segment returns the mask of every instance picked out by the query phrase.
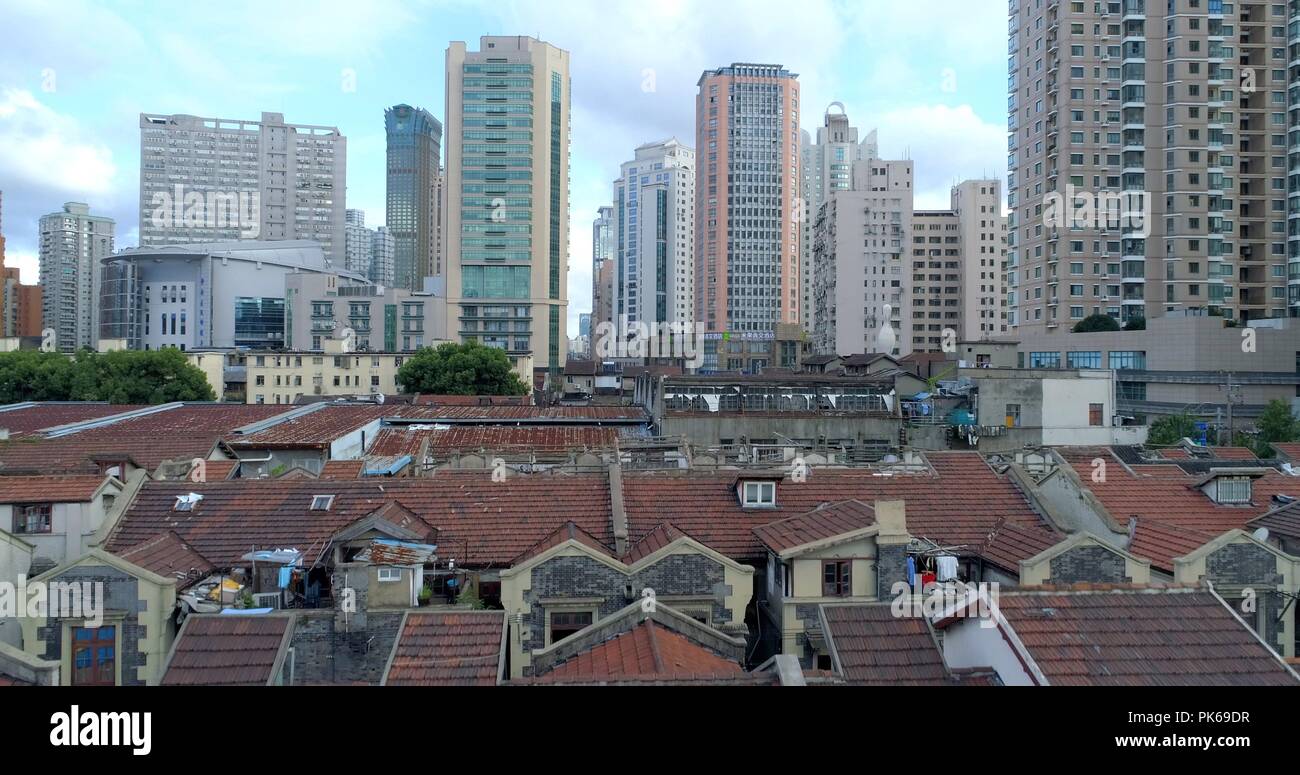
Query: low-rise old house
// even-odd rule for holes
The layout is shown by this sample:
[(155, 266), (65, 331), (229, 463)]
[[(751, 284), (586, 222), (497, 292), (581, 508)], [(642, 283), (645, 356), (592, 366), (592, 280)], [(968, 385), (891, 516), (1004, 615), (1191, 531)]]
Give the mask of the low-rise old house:
[(297, 617), (291, 614), (267, 615), (195, 615), (188, 618), (178, 635), (167, 659), (160, 683), (165, 686), (272, 686), (293, 685), (295, 681), (294, 653), (291, 644)]
[[(129, 488), (114, 476), (85, 475), (81, 476), (0, 476), (0, 529), (6, 530), (32, 547), (31, 567), (39, 572), (79, 557), (92, 545), (102, 528), (117, 518), (123, 504), (118, 503)], [(137, 485), (144, 474), (137, 473), (132, 485)], [(0, 576), (0, 581), (14, 579)]]

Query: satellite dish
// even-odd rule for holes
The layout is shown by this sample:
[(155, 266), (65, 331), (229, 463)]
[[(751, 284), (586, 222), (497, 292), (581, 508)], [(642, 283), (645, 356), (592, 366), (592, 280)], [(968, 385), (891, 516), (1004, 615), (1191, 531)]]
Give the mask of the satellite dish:
[(1270, 531), (1266, 527), (1261, 527), (1252, 534), (1253, 538), (1260, 542), (1267, 542), (1270, 536)]

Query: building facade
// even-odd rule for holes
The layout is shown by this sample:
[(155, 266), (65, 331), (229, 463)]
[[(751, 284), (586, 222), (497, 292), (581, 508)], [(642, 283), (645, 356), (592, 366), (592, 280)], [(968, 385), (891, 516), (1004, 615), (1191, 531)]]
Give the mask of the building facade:
[[(1051, 330), (1076, 324), (1075, 314), (1096, 312), (1124, 319), (1206, 311), (1242, 321), (1299, 314), (1300, 278), (1300, 236), (1288, 232), (1288, 193), (1298, 189), (1288, 178), (1287, 133), (1300, 119), (1288, 115), (1287, 75), (1288, 15), (1283, 4), (1177, 2), (1170, 5), (1138, 2), (1068, 3), (1010, 2), (1009, 205), (1012, 211), (1008, 263), (1011, 325)], [(1072, 285), (1083, 294), (1070, 299)]]
[(140, 245), (145, 248), (205, 244), (235, 240), (311, 240), (319, 243), (326, 257), (342, 265), (345, 255), (346, 139), (336, 127), (287, 124), (282, 114), (263, 112), (260, 121), (206, 118), (184, 115), (141, 114), (140, 209)]
[(346, 236), (345, 267), (347, 271), (366, 277), (370, 277), (373, 263), (374, 237), (375, 232), (365, 226), (365, 214), (363, 210), (348, 209), (346, 215)]
[(91, 215), (88, 204), (70, 202), (60, 211), (40, 218), (40, 284), (43, 288), (42, 309), (42, 327), (54, 331), (58, 351), (70, 353), (85, 347), (96, 348), (98, 341), (100, 262), (114, 251), (115, 223), (111, 218)]
[(695, 302), (697, 323), (716, 333), (771, 331), (776, 323), (800, 323), (799, 229), (796, 202), (800, 195), (800, 165), (799, 86), (797, 75), (778, 65), (736, 64), (705, 72), (699, 80), (696, 113), (696, 145)]
[(281, 348), (285, 346), (286, 280), (292, 274), (338, 274), (353, 283), (365, 283), (364, 277), (336, 270), (317, 243), (304, 241), (240, 242), (165, 248), (143, 248), (124, 251), (103, 261), (104, 285), (102, 300), (101, 337), (125, 340), (129, 348), (151, 350), (169, 346), (184, 350), (219, 348)]
[(414, 291), (423, 287), (423, 278), (437, 274), (439, 166), (443, 127), (428, 111), (406, 105), (397, 105), (385, 111), (387, 142), (387, 226), (396, 241), (394, 262), (395, 286)]
[(996, 338), (1007, 333), (1003, 280), (1005, 271), (1004, 217), (1001, 212), (1001, 181), (989, 179), (962, 182), (952, 189), (951, 209), (939, 211), (918, 211), (914, 212), (911, 255), (912, 295), (911, 347), (914, 352), (942, 352), (946, 331), (950, 331), (947, 342)]
[[(613, 276), (612, 267), (616, 257), (616, 244), (614, 211), (613, 207), (601, 206), (593, 223), (593, 238), (592, 245), (593, 267), (592, 312), (596, 324), (603, 322), (613, 323)], [(611, 269), (607, 271), (606, 264), (610, 264)]]
[(531, 361), (557, 378), (566, 358), (570, 112), (569, 53), (534, 38), (519, 36), (482, 37), (479, 51), (469, 51), (463, 42), (452, 42), (446, 53), (447, 90), (446, 201), (444, 240), (449, 332), (457, 338), (504, 349), (518, 371)]
[(409, 352), (446, 341), (446, 300), (429, 294), (415, 293), (399, 288), (389, 288), (334, 274), (297, 273), (285, 276), (284, 321), (284, 347), (289, 350), (318, 352), (324, 350), (329, 339), (349, 339), (351, 349), (360, 352)]
[(631, 323), (686, 323), (694, 320), (694, 268), (695, 152), (674, 138), (637, 147), (634, 160), (623, 163), (620, 176), (614, 183), (614, 218), (615, 266), (613, 312), (616, 320)]
[(913, 209), (913, 169), (911, 161), (866, 160), (854, 164), (855, 189), (833, 191), (820, 209), (814, 223), (814, 322), (811, 347), (818, 354), (839, 355), (873, 352), (903, 356), (913, 351), (913, 282), (910, 270)]
[(878, 158), (877, 136), (874, 129), (860, 141), (858, 128), (851, 126), (842, 103), (837, 102), (830, 105), (825, 114), (823, 126), (817, 129), (815, 143), (812, 135), (806, 131), (801, 132), (802, 179), (801, 194), (802, 214), (800, 234), (801, 244), (801, 316), (805, 330), (812, 331), (814, 314), (812, 299), (815, 264), (812, 252), (813, 227), (815, 216), (832, 191), (852, 189), (853, 162)]

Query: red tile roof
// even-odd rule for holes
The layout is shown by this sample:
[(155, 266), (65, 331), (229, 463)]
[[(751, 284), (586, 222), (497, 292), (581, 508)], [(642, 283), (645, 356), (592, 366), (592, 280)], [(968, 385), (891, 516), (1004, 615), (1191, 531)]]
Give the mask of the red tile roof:
[(552, 548), (573, 540), (608, 556), (613, 557), (612, 551), (599, 539), (579, 527), (574, 522), (570, 521), (565, 523), (519, 555), (509, 564), (516, 565), (542, 554)]
[[(1253, 504), (1245, 506), (1220, 505), (1192, 486), (1205, 476), (1186, 473), (1180, 466), (1167, 464), (1142, 464), (1125, 467), (1109, 449), (1084, 450), (1076, 448), (1062, 454), (1073, 466), (1083, 483), (1102, 503), (1119, 525), (1126, 528), (1130, 517), (1160, 521), (1170, 525), (1217, 535), (1238, 528), (1273, 508), (1272, 497), (1279, 494), (1300, 496), (1300, 480), (1270, 469), (1265, 475), (1253, 481)], [(1104, 481), (1094, 481), (1092, 463), (1098, 457), (1107, 463)]]
[[(506, 565), (570, 520), (609, 547), (613, 543), (607, 475), (602, 474), (544, 475), (511, 478), (508, 483), (493, 482), (488, 471), (456, 472), (425, 478), (369, 480), (241, 480), (200, 484), (185, 482), (146, 482), (108, 540), (108, 551), (129, 547), (170, 529), (218, 565), (236, 565), (250, 549), (297, 548), (315, 558), (332, 536), (389, 502), (398, 501), (438, 529), (439, 556), (468, 566)], [(192, 491), (205, 496), (192, 512), (174, 512), (175, 497)], [(312, 495), (336, 495), (329, 511), (310, 512)]]
[(755, 534), (766, 547), (777, 554), (805, 545), (869, 527), (876, 523), (874, 508), (860, 501), (850, 500), (832, 504), (824, 504), (805, 514), (774, 522), (754, 528)]
[(173, 652), (161, 685), (212, 686), (264, 686), (270, 683), (283, 642), (293, 623), (291, 616), (191, 616), (186, 622), (173, 648)]
[(504, 422), (514, 420), (544, 419), (551, 420), (601, 420), (650, 421), (647, 413), (642, 407), (594, 406), (560, 406), (548, 407), (524, 406), (407, 406), (391, 408), (384, 416), (409, 420), (424, 420), (430, 422), (441, 420), (480, 420), (486, 422)]
[(1018, 575), (1021, 562), (1032, 558), (1064, 540), (1064, 536), (1049, 528), (1031, 527), (1004, 523), (997, 526), (989, 536), (980, 554), (986, 560), (1003, 569)]
[(615, 446), (619, 435), (617, 429), (608, 427), (563, 426), (527, 427), (473, 426), (420, 432), (430, 441), (429, 453), (436, 456), (444, 456), (452, 452), (504, 451), (513, 450), (540, 452), (553, 452), (577, 449), (607, 449)]
[(47, 402), (0, 412), (0, 428), (7, 429), (12, 439), (69, 424), (107, 417), (144, 408), (136, 405), (115, 405), (96, 403), (67, 403)]
[(497, 683), (504, 630), (505, 614), (499, 611), (456, 612), (412, 612), (406, 618), (404, 626), (395, 644), (391, 663), (385, 678), (386, 686), (491, 686)]
[(222, 437), (236, 428), (286, 412), (283, 406), (227, 404), (191, 404), (118, 421), (55, 438), (40, 438), (32, 436), (0, 442), (0, 474), (92, 473), (97, 471), (96, 459), (129, 459), (151, 471), (166, 460), (207, 458)]
[(230, 479), (235, 470), (239, 465), (239, 461), (235, 460), (205, 460), (205, 474), (208, 481), (216, 481)]
[(95, 493), (108, 477), (98, 475), (83, 475), (79, 476), (0, 476), (0, 504), (41, 503), (79, 503), (91, 501)]
[(1181, 527), (1155, 519), (1138, 519), (1128, 551), (1138, 557), (1150, 560), (1153, 568), (1172, 573), (1174, 569), (1174, 559), (1187, 555), (1214, 539), (1219, 535)]
[(1207, 591), (1173, 589), (1118, 592), (1002, 593), (998, 602), (1000, 611), (1052, 685), (1188, 686), (1195, 685), (1300, 685), (1282, 663), (1217, 597)]
[(429, 436), (429, 431), (410, 430), (405, 428), (381, 428), (366, 453), (371, 456), (391, 456), (410, 455), (418, 458), (423, 442)]
[(366, 467), (366, 460), (331, 460), (324, 464), (318, 478), (325, 479), (359, 479)]
[(621, 559), (625, 564), (632, 565), (687, 535), (670, 524), (661, 524), (631, 545)]
[(232, 447), (257, 449), (270, 448), (324, 448), (343, 437), (385, 416), (393, 414), (393, 408), (380, 405), (362, 404), (326, 405), (322, 408), (271, 426), (255, 433), (244, 435), (228, 435), (225, 440)]
[(415, 397), (414, 403), (418, 405), (435, 406), (479, 406), (484, 405), (527, 406), (532, 405), (532, 399), (531, 395), (519, 396), (489, 396), (420, 394)]
[(177, 592), (181, 591), (203, 580), (216, 569), (210, 562), (182, 540), (175, 532), (169, 531), (138, 545), (115, 553), (118, 557), (151, 572), (177, 581)]
[(536, 678), (540, 682), (562, 683), (571, 681), (582, 682), (610, 680), (666, 679), (687, 679), (698, 681), (742, 676), (745, 672), (737, 662), (725, 658), (680, 634), (648, 619), (631, 629), (575, 655)]
[(1272, 443), (1271, 446), (1278, 455), (1285, 457), (1288, 461), (1295, 462), (1300, 462), (1300, 443)]
[(950, 683), (942, 654), (924, 618), (894, 616), (891, 602), (866, 605), (840, 606), (829, 605), (821, 607), (828, 627), (827, 637), (837, 655), (844, 678), (851, 685), (946, 685)]
[(753, 528), (783, 519), (803, 515), (824, 504), (855, 500), (870, 504), (883, 500), (905, 500), (908, 533), (948, 546), (966, 547), (975, 556), (999, 523), (1045, 528), (1045, 523), (1030, 507), (1025, 497), (1005, 475), (997, 475), (977, 452), (927, 453), (933, 473), (888, 475), (865, 469), (814, 469), (804, 484), (786, 480), (778, 484), (776, 509), (742, 509), (732, 484), (737, 478), (736, 472), (623, 472), (624, 499), (631, 540), (637, 540), (666, 520), (702, 543), (738, 561), (762, 561), (767, 553)]

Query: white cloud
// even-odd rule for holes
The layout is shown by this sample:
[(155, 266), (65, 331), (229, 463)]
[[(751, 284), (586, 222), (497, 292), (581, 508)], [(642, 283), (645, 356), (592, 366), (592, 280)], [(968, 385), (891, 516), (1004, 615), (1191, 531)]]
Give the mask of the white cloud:
[(915, 188), (915, 206), (919, 209), (945, 208), (949, 206), (949, 193), (952, 185), (962, 180), (984, 177), (1002, 178), (1005, 174), (1006, 133), (1002, 125), (983, 122), (970, 106), (921, 105), (898, 109), (881, 115), (879, 122), (880, 154), (885, 158), (909, 158), (914, 160)]

